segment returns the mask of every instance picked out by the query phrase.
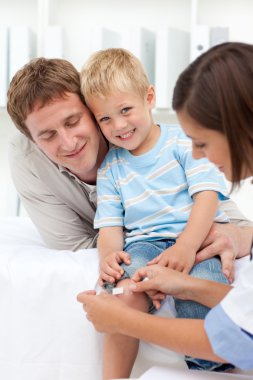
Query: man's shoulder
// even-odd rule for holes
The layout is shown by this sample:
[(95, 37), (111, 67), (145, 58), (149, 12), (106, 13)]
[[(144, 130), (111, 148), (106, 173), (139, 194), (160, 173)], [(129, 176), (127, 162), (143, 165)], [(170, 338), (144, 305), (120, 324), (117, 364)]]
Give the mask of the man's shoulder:
[(9, 148), (10, 154), (16, 157), (17, 158), (21, 159), (22, 157), (25, 158), (35, 154), (35, 155), (39, 155), (40, 151), (38, 147), (28, 138), (24, 135), (20, 133), (16, 133), (12, 138), (10, 141)]
[(38, 148), (39, 147), (23, 134), (19, 133), (14, 135), (10, 141), (9, 146), (8, 153), (10, 166), (13, 173), (17, 173), (14, 175), (18, 176), (25, 172), (28, 173), (43, 173), (53, 169), (51, 168), (59, 168)]

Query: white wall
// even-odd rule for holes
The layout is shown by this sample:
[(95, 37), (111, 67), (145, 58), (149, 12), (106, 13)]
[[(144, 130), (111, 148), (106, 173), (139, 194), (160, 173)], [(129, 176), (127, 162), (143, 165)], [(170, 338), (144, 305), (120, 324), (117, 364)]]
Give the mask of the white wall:
[(5, 216), (11, 216), (16, 214), (17, 204), (17, 198), (16, 191), (14, 187), (11, 179), (9, 167), (8, 162), (8, 144), (11, 137), (16, 131), (9, 118), (6, 113), (0, 110), (0, 171), (1, 175), (0, 186), (0, 217)]
[[(57, 25), (63, 27), (63, 57), (71, 61), (79, 70), (90, 53), (91, 44), (94, 28), (102, 26), (119, 31), (131, 29), (142, 26), (155, 31), (162, 26), (178, 28), (190, 32), (193, 22), (214, 26), (222, 26), (229, 27), (230, 35), (230, 40), (237, 41), (253, 42), (253, 29), (252, 25), (253, 5), (252, 0), (131, 0), (21, 0), (0, 0), (0, 26), (29, 26), (33, 34), (37, 36), (39, 43), (43, 38), (43, 31), (47, 25)], [(0, 167), (2, 175), (0, 189), (0, 216), (12, 215), (15, 209), (15, 195), (10, 177), (7, 158), (7, 143), (14, 130), (4, 109), (0, 110)], [(238, 193), (232, 194), (247, 216), (253, 219), (252, 187), (247, 182)], [(176, 116), (167, 110), (161, 110), (155, 113), (155, 120), (172, 123), (176, 122)], [(197, 5), (196, 12), (192, 12), (192, 5)]]
[(242, 182), (241, 187), (233, 192), (231, 195), (231, 197), (236, 203), (239, 207), (243, 214), (251, 220), (253, 221), (253, 183), (251, 183), (253, 179), (251, 178), (250, 178)]

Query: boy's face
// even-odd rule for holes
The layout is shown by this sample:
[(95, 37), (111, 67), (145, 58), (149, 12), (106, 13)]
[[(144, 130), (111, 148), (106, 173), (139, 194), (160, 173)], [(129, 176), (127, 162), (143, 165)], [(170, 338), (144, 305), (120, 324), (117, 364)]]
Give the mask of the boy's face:
[(82, 102), (78, 95), (73, 93), (67, 93), (64, 98), (56, 98), (51, 102), (42, 107), (37, 106), (27, 117), (25, 121), (27, 127), (34, 141), (45, 155), (57, 164), (63, 166), (83, 180), (91, 183), (96, 181), (97, 170), (101, 163), (106, 153), (106, 145), (99, 129), (96, 125), (89, 111)]
[(154, 88), (150, 86), (144, 99), (132, 92), (115, 92), (104, 97), (93, 97), (88, 100), (88, 104), (96, 119), (105, 137), (113, 144), (131, 151), (132, 154), (137, 155), (143, 154), (150, 149), (155, 144), (157, 135), (159, 136), (159, 128), (153, 124), (151, 113), (151, 109), (155, 106), (155, 97)]

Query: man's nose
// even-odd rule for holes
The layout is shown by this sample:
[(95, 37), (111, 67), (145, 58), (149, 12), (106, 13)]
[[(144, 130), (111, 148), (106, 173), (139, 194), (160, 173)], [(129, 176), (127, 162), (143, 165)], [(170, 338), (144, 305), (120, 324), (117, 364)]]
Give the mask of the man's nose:
[(66, 131), (67, 130), (62, 130), (60, 134), (60, 139), (61, 147), (65, 150), (70, 151), (70, 152), (74, 150), (76, 146), (76, 137), (72, 135), (71, 131), (70, 130)]

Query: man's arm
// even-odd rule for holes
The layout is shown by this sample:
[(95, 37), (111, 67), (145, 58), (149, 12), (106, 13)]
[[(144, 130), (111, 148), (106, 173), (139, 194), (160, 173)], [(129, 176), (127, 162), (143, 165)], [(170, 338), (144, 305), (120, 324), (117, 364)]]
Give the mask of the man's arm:
[(196, 256), (196, 263), (200, 262), (216, 255), (219, 255), (221, 258), (222, 266), (222, 270), (225, 275), (228, 279), (231, 284), (234, 279), (234, 261), (236, 258), (240, 258), (250, 254), (253, 232), (253, 227), (239, 227), (235, 224), (229, 223), (224, 224), (214, 223), (207, 237), (203, 243), (202, 246)]
[(233, 200), (230, 199), (225, 201), (221, 201), (219, 205), (220, 210), (221, 210), (226, 213), (231, 223), (232, 223), (240, 227), (251, 227), (253, 230), (253, 221), (248, 220), (240, 210), (236, 204)]
[[(234, 201), (229, 200), (220, 203), (220, 208), (226, 213), (230, 220), (232, 225), (236, 226), (232, 232), (232, 228), (230, 232), (225, 235), (230, 238), (232, 243), (236, 249), (236, 258), (240, 258), (250, 254), (252, 244), (253, 234), (253, 221), (248, 220), (242, 213)], [(234, 239), (231, 239), (233, 235)], [(226, 230), (229, 231), (229, 228)]]
[(31, 192), (28, 198), (20, 195), (21, 201), (29, 216), (35, 225), (47, 247), (52, 249), (76, 251), (80, 249), (95, 248), (97, 244), (98, 233), (93, 228), (92, 224), (88, 221), (83, 220), (72, 208), (61, 202), (53, 195), (44, 196), (39, 199), (31, 197)]
[(93, 220), (95, 212), (95, 207), (89, 199), (80, 185), (68, 176), (60, 172), (58, 167), (53, 163), (31, 142), (25, 136), (19, 135), (11, 144), (9, 150), (9, 158), (11, 171), (13, 180), (22, 202), (28, 214), (37, 228), (43, 240), (49, 248), (58, 249), (70, 250), (74, 251), (83, 248), (91, 248), (96, 246), (97, 234), (93, 227)]

